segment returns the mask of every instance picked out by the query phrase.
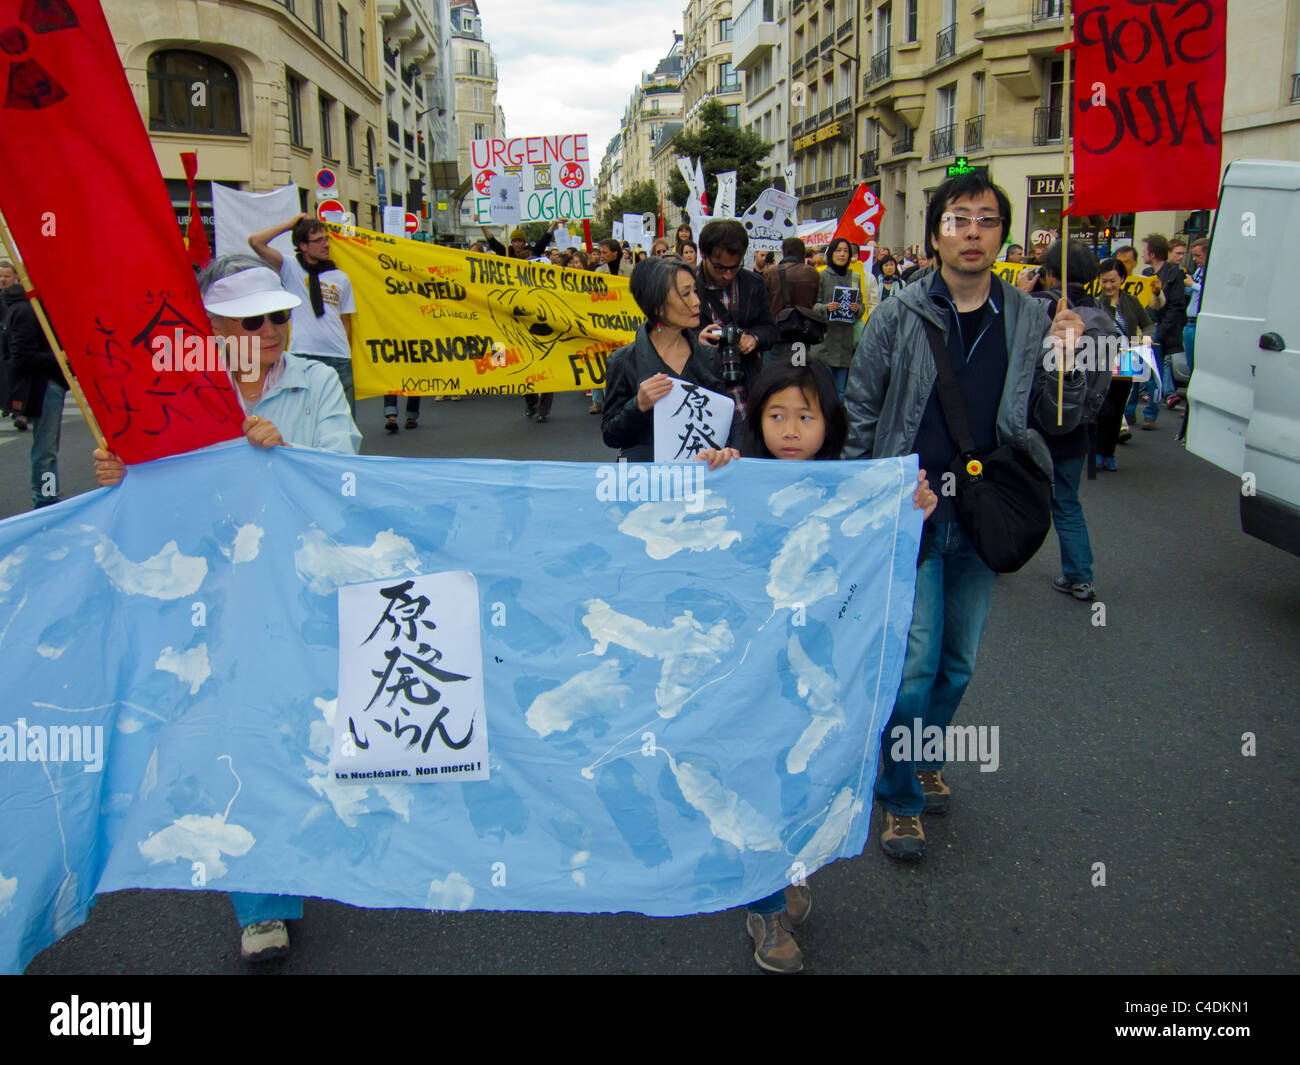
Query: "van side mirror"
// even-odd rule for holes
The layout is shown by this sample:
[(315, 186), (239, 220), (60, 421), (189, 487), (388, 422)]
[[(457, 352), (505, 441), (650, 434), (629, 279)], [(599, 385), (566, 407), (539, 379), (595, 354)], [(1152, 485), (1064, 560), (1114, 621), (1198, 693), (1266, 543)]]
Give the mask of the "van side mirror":
[(1259, 348), (1271, 351), (1284, 351), (1286, 346), (1284, 340), (1276, 332), (1269, 332), (1261, 335), (1259, 339)]

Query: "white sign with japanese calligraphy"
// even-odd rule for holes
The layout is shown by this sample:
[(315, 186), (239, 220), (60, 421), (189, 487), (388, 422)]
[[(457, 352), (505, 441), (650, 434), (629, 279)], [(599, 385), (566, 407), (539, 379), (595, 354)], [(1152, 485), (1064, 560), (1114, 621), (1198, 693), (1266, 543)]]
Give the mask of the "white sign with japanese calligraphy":
[(497, 174), (492, 177), (489, 183), (493, 224), (497, 225), (518, 226), (521, 218), (521, 186), (518, 174)]
[(335, 715), (332, 769), (338, 781), (487, 781), (489, 772), (477, 582), (472, 573), (460, 571), (350, 585), (339, 589), (339, 698)]
[(686, 381), (672, 378), (673, 390), (654, 405), (654, 463), (668, 463), (690, 461), (703, 449), (717, 449), (727, 446), (735, 404), (733, 399)]

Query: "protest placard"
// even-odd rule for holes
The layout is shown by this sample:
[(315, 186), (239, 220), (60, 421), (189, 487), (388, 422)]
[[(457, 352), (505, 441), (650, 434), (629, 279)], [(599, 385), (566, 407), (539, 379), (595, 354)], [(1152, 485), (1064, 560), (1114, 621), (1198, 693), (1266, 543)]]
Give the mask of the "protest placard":
[(482, 139), (470, 141), (470, 161), (473, 190), (470, 197), (476, 221), (480, 224), (498, 224), (490, 194), (490, 184), (493, 177), (504, 173), (518, 177), (520, 185), (520, 222), (551, 221), (558, 219), (591, 219), (594, 211), (595, 195), (586, 134), (564, 135)]
[(518, 174), (495, 174), (490, 183), (490, 191), (492, 204), (491, 212), (494, 225), (517, 227), (521, 218), (521, 189)]
[(671, 391), (654, 405), (654, 463), (690, 462), (702, 448), (715, 450), (727, 446), (735, 405), (734, 400), (693, 383), (673, 378)]
[(836, 310), (828, 313), (829, 321), (852, 322), (856, 320), (856, 316), (850, 305), (856, 303), (860, 303), (857, 288), (850, 286), (838, 286), (834, 286), (832, 302), (839, 304)]
[(405, 208), (400, 206), (386, 206), (383, 210), (382, 224), (384, 234), (391, 237), (405, 237)]

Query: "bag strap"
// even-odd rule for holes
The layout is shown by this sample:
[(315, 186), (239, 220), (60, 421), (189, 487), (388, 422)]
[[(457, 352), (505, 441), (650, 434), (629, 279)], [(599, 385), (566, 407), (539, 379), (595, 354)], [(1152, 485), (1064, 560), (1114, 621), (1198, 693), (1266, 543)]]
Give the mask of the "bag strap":
[(780, 281), (783, 306), (787, 308), (791, 306), (788, 295), (786, 276), (786, 269), (784, 264), (778, 264), (778, 270)]
[(940, 405), (949, 431), (958, 445), (959, 453), (964, 456), (975, 454), (977, 450), (973, 440), (963, 398), (952, 367), (943, 333), (930, 319), (918, 314), (921, 318), (938, 371), (938, 381)]

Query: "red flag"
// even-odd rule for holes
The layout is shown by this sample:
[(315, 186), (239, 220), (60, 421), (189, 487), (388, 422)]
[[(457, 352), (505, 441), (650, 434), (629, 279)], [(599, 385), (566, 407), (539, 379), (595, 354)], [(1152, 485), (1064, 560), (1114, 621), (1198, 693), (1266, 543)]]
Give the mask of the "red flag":
[(181, 452), (238, 436), (243, 416), (225, 369), (155, 369), (156, 359), (173, 348), (190, 348), (191, 366), (204, 360), (195, 350), (211, 332), (157, 161), (98, 0), (0, 0), (0, 41), (7, 70), (7, 94), (0, 108), (0, 205), (34, 284), (110, 447), (129, 464)]
[(588, 253), (592, 252), (593, 247), (591, 235), (591, 226), (589, 218), (582, 221), (585, 248)]
[(658, 219), (658, 229), (657, 236), (661, 238), (665, 235), (664, 222), (664, 213), (663, 196), (661, 191), (659, 212)]
[(190, 212), (185, 241), (188, 256), (191, 263), (201, 268), (207, 265), (211, 259), (211, 251), (200, 214), (196, 190), (197, 152), (184, 152), (179, 154), (185, 171), (190, 194)]
[(876, 239), (885, 209), (866, 183), (861, 183), (855, 193), (838, 224), (833, 239), (842, 237), (857, 245), (861, 246)]
[(1119, 5), (1112, 0), (1075, 0), (1074, 162), (1075, 194), (1069, 213), (1079, 215), (1217, 207), (1221, 162), (1221, 138), (1226, 62), (1226, 0), (1196, 0), (1177, 6), (1129, 0)]

